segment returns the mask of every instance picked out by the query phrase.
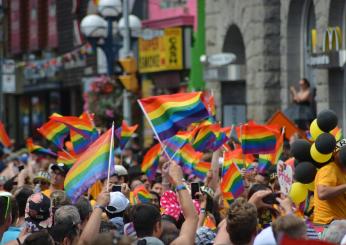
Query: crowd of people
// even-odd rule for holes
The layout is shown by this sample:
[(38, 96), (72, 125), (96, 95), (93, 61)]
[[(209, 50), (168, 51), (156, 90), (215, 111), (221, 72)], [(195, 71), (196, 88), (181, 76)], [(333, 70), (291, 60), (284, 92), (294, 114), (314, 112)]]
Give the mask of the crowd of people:
[[(203, 181), (192, 174), (187, 176), (178, 164), (162, 156), (154, 180), (150, 180), (146, 174), (142, 172), (140, 166), (144, 153), (135, 140), (123, 151), (123, 157), (116, 153), (114, 174), (108, 179), (98, 181), (85, 195), (73, 204), (64, 191), (64, 180), (69, 168), (49, 155), (28, 153), (22, 150), (14, 153), (1, 152), (0, 175), (0, 236), (1, 244), (176, 244), (231, 244), (235, 245), (256, 244), (280, 244), (289, 241), (299, 244), (304, 240), (319, 241), (323, 240), (333, 244), (346, 244), (346, 151), (341, 150), (334, 156), (334, 162), (321, 168), (316, 175), (315, 188), (309, 191), (309, 198), (302, 205), (298, 205), (280, 191), (276, 167), (260, 171), (255, 158), (250, 168), (241, 170), (245, 190), (241, 196), (229, 203), (220, 190), (221, 163), (223, 147), (214, 152), (204, 153), (203, 160), (211, 162), (211, 168)], [(290, 142), (286, 141), (281, 160), (290, 161)], [(199, 187), (197, 191), (192, 186), (197, 183)], [(230, 147), (235, 146), (229, 141)]]

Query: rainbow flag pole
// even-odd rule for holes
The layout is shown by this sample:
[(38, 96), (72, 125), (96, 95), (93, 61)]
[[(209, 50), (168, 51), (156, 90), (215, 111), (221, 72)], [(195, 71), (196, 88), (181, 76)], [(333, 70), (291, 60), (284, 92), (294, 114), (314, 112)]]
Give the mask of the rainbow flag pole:
[(113, 154), (114, 150), (113, 152), (114, 144), (114, 122), (113, 120), (112, 126), (111, 137), (111, 141), (109, 153), (108, 169), (107, 180), (107, 191), (109, 191), (109, 186), (110, 174), (111, 168), (112, 158), (114, 158)]
[[(170, 161), (172, 161), (172, 159), (169, 155), (166, 150), (166, 147), (161, 140), (157, 132), (156, 131), (154, 126), (151, 121), (142, 104), (140, 100), (137, 100), (138, 103), (146, 118), (149, 123), (149, 124), (151, 127), (160, 144), (165, 154), (169, 160)], [(175, 156), (175, 153), (174, 154)]]

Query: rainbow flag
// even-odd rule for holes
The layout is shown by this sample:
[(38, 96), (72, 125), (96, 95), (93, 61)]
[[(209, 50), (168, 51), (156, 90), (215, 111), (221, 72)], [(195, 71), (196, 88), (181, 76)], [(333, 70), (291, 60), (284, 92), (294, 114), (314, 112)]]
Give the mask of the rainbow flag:
[(241, 131), (241, 141), (242, 149), (244, 154), (264, 154), (271, 153), (275, 150), (276, 142), (276, 135), (278, 135), (278, 132), (273, 130), (270, 126), (251, 124), (247, 124), (242, 126)]
[(69, 132), (69, 128), (64, 125), (64, 124), (57, 122), (53, 120), (49, 120), (48, 122), (44, 124), (39, 128), (37, 130), (40, 134), (50, 141), (52, 141), (58, 148), (62, 149), (64, 144), (64, 141), (67, 136)]
[(222, 195), (224, 199), (225, 200), (226, 200), (229, 205), (232, 204), (233, 200), (234, 202), (234, 198), (231, 192), (223, 192)]
[(217, 228), (215, 223), (213, 219), (208, 215), (207, 215), (203, 223), (203, 226), (208, 228), (212, 230), (212, 231), (216, 231)]
[(66, 116), (56, 115), (57, 114), (50, 116), (50, 119), (64, 124), (69, 128), (80, 134), (86, 138), (91, 138), (95, 132), (94, 126), (85, 118), (81, 118), (73, 116)]
[(114, 126), (102, 135), (92, 144), (88, 148), (77, 160), (72, 167), (66, 176), (64, 186), (66, 193), (74, 204), (82, 194), (88, 190), (88, 188), (94, 184), (98, 180), (103, 179), (107, 177), (108, 171), (109, 159), (111, 162), (111, 168), (110, 166), (111, 175), (114, 171), (114, 145), (112, 137), (114, 137), (113, 133), (114, 131)]
[(39, 145), (34, 144), (32, 138), (28, 138), (26, 141), (26, 145), (29, 153), (41, 154), (45, 155), (49, 155), (55, 157), (57, 156), (56, 153), (55, 153), (49, 149), (47, 149)]
[(329, 132), (335, 137), (336, 141), (340, 141), (343, 137), (342, 130), (338, 127), (335, 128), (331, 131)]
[(193, 169), (193, 174), (199, 178), (199, 179), (203, 181), (206, 176), (208, 172), (211, 168), (211, 163), (209, 162), (200, 162), (196, 164)]
[(0, 124), (0, 143), (4, 146), (8, 148), (12, 146), (12, 143), (6, 131), (3, 123), (1, 121)]
[(229, 168), (228, 170), (223, 177), (221, 183), (221, 191), (224, 192), (231, 192), (234, 198), (238, 198), (244, 191), (243, 179), (239, 171), (237, 166), (233, 163)]
[(175, 135), (163, 141), (163, 143), (165, 146), (165, 150), (170, 157), (170, 158), (174, 159), (176, 155), (177, 155), (179, 151), (184, 145), (188, 143), (191, 136), (189, 132), (184, 132), (180, 131)]
[(169, 138), (175, 135), (179, 130), (186, 129), (191, 123), (200, 121), (208, 118), (209, 114), (201, 99), (202, 92), (192, 92), (190, 93), (182, 93), (166, 95), (155, 96), (138, 100), (138, 102), (154, 130), (155, 130), (159, 138), (162, 140)]
[(123, 120), (122, 123), (121, 127), (120, 127), (115, 130), (115, 134), (119, 142), (120, 149), (123, 150), (131, 137), (131, 135), (135, 132), (138, 127), (138, 125), (137, 124), (133, 126), (128, 126), (125, 120)]
[(219, 128), (221, 127), (219, 126), (221, 125), (217, 124), (218, 126), (218, 130), (214, 131), (215, 136), (216, 136), (212, 146), (212, 150), (215, 151), (218, 149), (228, 141), (230, 137), (232, 129), (232, 127)]
[(184, 172), (187, 174), (191, 174), (193, 171), (195, 165), (201, 161), (203, 154), (202, 152), (195, 151), (191, 144), (187, 143), (181, 149), (174, 160), (180, 164), (183, 168)]
[(202, 127), (201, 127), (193, 143), (193, 146), (195, 150), (199, 151), (210, 150), (212, 146), (216, 139), (216, 137), (213, 131), (214, 128), (215, 130), (215, 125), (210, 125)]
[(277, 141), (274, 153), (271, 154), (270, 162), (273, 164), (277, 164), (280, 159), (281, 155), (282, 155), (284, 142), (284, 137), (282, 133), (278, 138)]
[(74, 163), (76, 160), (76, 158), (69, 153), (65, 151), (58, 151), (57, 154), (58, 157), (57, 160), (58, 163), (64, 163), (66, 166), (71, 167)]
[(152, 197), (150, 193), (145, 187), (144, 185), (140, 185), (134, 189), (133, 194), (135, 199), (135, 203), (137, 204), (142, 203), (150, 203)]
[(271, 161), (272, 155), (270, 154), (259, 154), (258, 160), (258, 164), (257, 171), (260, 173), (264, 173), (268, 172), (268, 171), (272, 164), (271, 165)]
[(241, 148), (239, 148), (232, 151), (224, 153), (224, 161), (222, 175), (226, 174), (225, 173), (231, 165), (233, 163), (237, 164), (237, 165), (239, 169), (245, 168), (253, 163), (255, 159), (252, 154), (248, 154), (244, 155)]
[(201, 98), (201, 99), (208, 111), (210, 115), (215, 117), (216, 116), (216, 112), (215, 105), (214, 96), (208, 91), (203, 91)]
[(152, 147), (148, 150), (144, 156), (141, 166), (141, 171), (146, 173), (149, 179), (152, 180), (155, 178), (156, 171), (159, 164), (159, 160), (161, 153), (161, 145), (158, 143)]

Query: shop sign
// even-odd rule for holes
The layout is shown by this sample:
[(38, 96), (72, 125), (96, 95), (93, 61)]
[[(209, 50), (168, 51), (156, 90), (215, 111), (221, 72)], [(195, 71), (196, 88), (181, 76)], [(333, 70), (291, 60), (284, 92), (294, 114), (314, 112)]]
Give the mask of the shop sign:
[(236, 55), (232, 53), (221, 53), (217, 54), (214, 54), (207, 57), (207, 58), (209, 65), (214, 66), (222, 66), (227, 65), (235, 61), (236, 57)]
[(183, 51), (182, 28), (168, 28), (164, 30), (163, 36), (157, 37), (150, 40), (145, 40), (142, 38), (139, 39), (139, 72), (144, 73), (164, 71), (175, 70), (179, 70), (183, 69)]
[[(322, 39), (322, 52), (324, 53), (332, 51), (338, 51), (341, 49), (342, 45), (342, 35), (340, 27), (336, 26), (334, 27), (329, 27), (323, 32)], [(316, 53), (317, 47), (317, 38), (318, 34), (316, 29), (312, 29), (311, 32), (311, 44), (313, 53)]]
[(342, 66), (341, 61), (340, 51), (336, 51), (332, 52), (316, 54), (312, 54), (307, 60), (307, 65), (317, 68), (335, 68), (340, 67)]

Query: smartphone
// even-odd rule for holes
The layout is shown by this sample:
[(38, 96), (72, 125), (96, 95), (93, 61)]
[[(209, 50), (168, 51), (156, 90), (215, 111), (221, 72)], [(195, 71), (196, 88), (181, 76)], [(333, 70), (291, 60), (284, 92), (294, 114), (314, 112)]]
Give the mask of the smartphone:
[(200, 184), (197, 182), (192, 182), (191, 185), (191, 193), (192, 199), (198, 199), (195, 194), (199, 192), (200, 192)]
[(121, 185), (115, 185), (113, 186), (112, 187), (112, 192), (121, 192)]
[(280, 193), (272, 193), (266, 196), (262, 199), (264, 203), (269, 204), (279, 204), (279, 202), (275, 199), (278, 197), (280, 197)]

